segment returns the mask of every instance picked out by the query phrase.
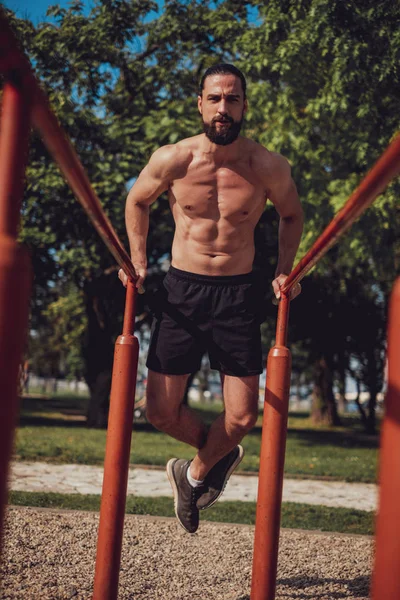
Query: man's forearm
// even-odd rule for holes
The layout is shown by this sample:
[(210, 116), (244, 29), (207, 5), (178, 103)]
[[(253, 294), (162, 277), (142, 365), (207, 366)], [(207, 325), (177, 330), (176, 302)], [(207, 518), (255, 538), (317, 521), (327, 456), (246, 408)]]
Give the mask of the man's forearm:
[(126, 208), (125, 216), (126, 222), (126, 226), (130, 247), (131, 259), (134, 264), (147, 265), (146, 246), (149, 227), (149, 206), (132, 202), (128, 202)]
[(279, 253), (278, 262), (276, 270), (276, 277), (280, 274), (289, 274), (293, 268), (293, 264), (300, 242), (303, 229), (303, 215), (297, 215), (290, 217), (280, 219), (279, 228)]

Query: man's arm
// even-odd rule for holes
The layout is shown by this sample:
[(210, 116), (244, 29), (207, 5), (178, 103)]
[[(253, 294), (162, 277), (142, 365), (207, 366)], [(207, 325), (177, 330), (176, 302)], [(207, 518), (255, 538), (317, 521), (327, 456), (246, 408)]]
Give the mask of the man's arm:
[[(291, 176), (291, 169), (289, 164), (285, 158), (277, 154), (273, 154), (269, 169), (268, 186), (268, 197), (273, 203), (280, 217), (279, 230), (279, 253), (277, 266), (275, 274), (275, 278), (272, 284), (276, 298), (280, 298), (280, 291), (292, 269), (294, 260), (299, 246), (303, 228), (303, 212), (294, 181)], [(299, 288), (293, 290), (292, 297), (293, 298), (300, 293), (300, 285)]]
[[(172, 173), (176, 151), (174, 146), (165, 146), (158, 149), (151, 157), (149, 162), (140, 174), (127, 196), (125, 212), (125, 222), (130, 245), (131, 259), (138, 277), (136, 284), (138, 288), (143, 284), (147, 271), (146, 245), (149, 226), (149, 212), (151, 204), (168, 188), (173, 175)], [(126, 286), (128, 278), (121, 270), (119, 275), (122, 282)]]

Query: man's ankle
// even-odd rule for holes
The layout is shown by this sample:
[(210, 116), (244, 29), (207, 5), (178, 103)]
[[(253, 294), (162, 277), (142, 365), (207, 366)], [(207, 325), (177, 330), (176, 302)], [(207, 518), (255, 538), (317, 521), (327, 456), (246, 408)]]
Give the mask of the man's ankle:
[(187, 470), (187, 478), (190, 485), (195, 488), (200, 486), (204, 483), (204, 479), (197, 479), (192, 476), (191, 471), (191, 466), (189, 466), (189, 468)]

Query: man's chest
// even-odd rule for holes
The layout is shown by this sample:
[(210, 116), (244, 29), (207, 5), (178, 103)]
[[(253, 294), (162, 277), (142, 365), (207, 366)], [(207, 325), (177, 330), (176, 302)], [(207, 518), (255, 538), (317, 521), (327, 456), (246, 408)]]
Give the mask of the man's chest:
[(250, 214), (259, 204), (265, 200), (265, 191), (260, 180), (250, 167), (244, 164), (228, 165), (216, 167), (205, 164), (200, 164), (192, 166), (183, 178), (175, 180), (170, 189), (174, 199), (184, 211), (199, 214), (217, 211), (224, 217), (239, 212)]

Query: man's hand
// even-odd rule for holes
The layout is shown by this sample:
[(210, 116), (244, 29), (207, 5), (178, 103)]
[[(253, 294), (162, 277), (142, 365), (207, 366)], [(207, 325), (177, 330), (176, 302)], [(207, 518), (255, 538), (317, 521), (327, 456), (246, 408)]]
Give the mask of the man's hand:
[[(284, 286), (285, 282), (289, 276), (281, 273), (273, 280), (272, 285), (275, 295), (276, 299), (279, 300), (281, 296), (281, 290)], [(290, 290), (290, 299), (292, 300), (296, 297), (301, 293), (301, 286), (299, 282)]]
[[(138, 277), (138, 278), (135, 282), (135, 287), (139, 290), (143, 290), (143, 284), (147, 274), (147, 268), (141, 265), (134, 265), (135, 271)], [(118, 272), (118, 276), (125, 288), (128, 282), (129, 278), (122, 268)]]

